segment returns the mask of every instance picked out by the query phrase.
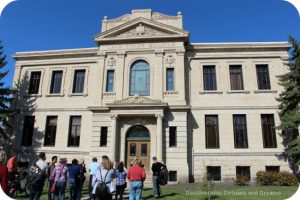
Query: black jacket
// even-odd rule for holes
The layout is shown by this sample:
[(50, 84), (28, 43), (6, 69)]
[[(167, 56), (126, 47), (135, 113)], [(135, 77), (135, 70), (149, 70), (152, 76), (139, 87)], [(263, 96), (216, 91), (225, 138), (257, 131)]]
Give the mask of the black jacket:
[(160, 171), (165, 168), (166, 168), (166, 165), (163, 164), (159, 162), (155, 162), (157, 163), (153, 163), (151, 168), (153, 173), (153, 176), (159, 176)]

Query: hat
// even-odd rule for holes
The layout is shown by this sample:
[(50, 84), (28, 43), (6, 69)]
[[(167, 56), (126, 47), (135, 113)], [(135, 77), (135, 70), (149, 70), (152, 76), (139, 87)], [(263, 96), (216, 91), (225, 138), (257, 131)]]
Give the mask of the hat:
[(157, 158), (158, 157), (154, 156), (153, 155), (152, 160), (157, 160)]

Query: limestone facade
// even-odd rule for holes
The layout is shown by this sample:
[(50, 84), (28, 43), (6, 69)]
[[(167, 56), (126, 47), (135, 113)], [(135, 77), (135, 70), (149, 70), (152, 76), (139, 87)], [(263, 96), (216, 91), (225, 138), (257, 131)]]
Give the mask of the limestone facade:
[[(264, 170), (266, 166), (279, 166), (281, 170), (289, 170), (288, 163), (279, 157), (283, 150), (282, 139), (276, 129), (276, 148), (264, 148), (262, 132), (261, 114), (270, 114), (274, 116), (274, 125), (278, 126), (280, 122), (277, 109), (278, 103), (275, 99), (283, 88), (279, 85), (276, 76), (285, 73), (287, 69), (284, 63), (288, 57), (287, 51), (291, 47), (287, 42), (249, 43), (189, 43), (189, 32), (183, 30), (182, 15), (170, 16), (148, 10), (133, 10), (132, 12), (115, 19), (104, 18), (102, 22), (102, 32), (94, 37), (97, 47), (93, 48), (29, 52), (19, 52), (12, 56), (16, 59), (14, 79), (14, 88), (18, 91), (15, 106), (20, 112), (14, 119), (15, 135), (14, 148), (22, 151), (23, 161), (32, 161), (37, 152), (45, 151), (50, 162), (51, 156), (67, 157), (69, 162), (74, 158), (84, 158), (88, 165), (94, 156), (100, 159), (101, 155), (108, 155), (112, 160), (129, 162), (129, 133), (132, 127), (138, 126), (147, 128), (150, 139), (148, 143), (149, 148), (146, 156), (150, 166), (152, 157), (156, 156), (167, 165), (173, 176), (171, 180), (176, 182), (201, 181), (208, 166), (218, 166), (221, 170), (221, 181), (231, 181), (236, 175), (236, 166), (250, 166), (250, 175), (253, 182), (257, 171)], [(139, 60), (149, 65), (148, 95), (129, 94), (133, 83), (132, 67)], [(248, 148), (235, 148), (233, 124), (233, 115), (246, 115)], [(217, 115), (219, 148), (206, 148), (206, 135), (205, 116)], [(243, 81), (243, 90), (231, 90), (230, 73), (230, 65), (241, 65)], [(79, 145), (69, 146), (71, 116), (81, 116)], [(48, 116), (57, 116), (55, 145), (44, 145)], [(267, 65), (271, 87), (267, 89), (258, 89), (256, 65)], [(34, 125), (31, 145), (22, 145), (24, 134), (24, 116), (34, 116)], [(216, 88), (212, 90), (204, 90), (204, 66), (214, 66)], [(53, 75), (53, 71), (61, 71), (61, 91), (55, 94), (51, 93)], [(79, 70), (85, 70), (82, 91), (78, 93), (74, 92), (75, 73)], [(40, 79), (37, 94), (28, 94), (33, 72), (40, 72)], [(173, 88), (167, 91), (167, 69), (173, 69)], [(176, 127), (175, 144), (170, 147), (170, 127)], [(101, 147), (101, 133), (107, 129), (107, 144)], [(109, 70), (113, 72), (113, 78), (108, 77)], [(107, 89), (109, 80), (113, 89)]]

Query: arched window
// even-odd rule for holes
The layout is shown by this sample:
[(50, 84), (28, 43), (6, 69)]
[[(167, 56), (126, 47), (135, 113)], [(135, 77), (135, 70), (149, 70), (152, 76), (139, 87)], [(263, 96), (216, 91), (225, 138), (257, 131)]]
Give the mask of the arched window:
[(131, 68), (130, 75), (130, 93), (129, 91), (130, 96), (137, 94), (141, 96), (149, 96), (150, 94), (150, 68), (148, 63), (142, 60), (141, 60), (134, 62)]
[(137, 125), (132, 127), (128, 130), (127, 135), (127, 140), (150, 140), (150, 135), (149, 130), (145, 127), (141, 125)]

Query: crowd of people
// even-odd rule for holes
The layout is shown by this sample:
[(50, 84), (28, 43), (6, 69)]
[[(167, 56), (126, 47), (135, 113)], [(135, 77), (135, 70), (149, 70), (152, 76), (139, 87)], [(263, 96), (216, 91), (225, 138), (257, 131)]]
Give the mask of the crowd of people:
[[(53, 156), (49, 165), (46, 161), (46, 155), (44, 152), (40, 152), (38, 161), (34, 163), (29, 167), (27, 180), (29, 185), (30, 192), (29, 196), (29, 200), (39, 200), (42, 194), (44, 187), (44, 183), (47, 182), (48, 200), (64, 200), (67, 184), (69, 187), (69, 200), (77, 200), (81, 199), (83, 186), (86, 179), (85, 173), (87, 172), (84, 160), (73, 159), (71, 165), (67, 165), (67, 158), (60, 158), (58, 162), (58, 156)], [(129, 200), (138, 200), (142, 199), (142, 192), (146, 175), (143, 163), (136, 157), (132, 162), (128, 170), (125, 167), (123, 162), (115, 163), (110, 160), (108, 156), (103, 155), (99, 163), (96, 157), (92, 159), (92, 163), (87, 167), (90, 175), (88, 184), (89, 190), (89, 196), (90, 200), (112, 200), (113, 198), (117, 200), (122, 200), (127, 183), (127, 179), (130, 183), (129, 196)], [(6, 163), (7, 157), (5, 152), (1, 150), (0, 153), (0, 183), (3, 191), (8, 195), (10, 195), (10, 182), (12, 181), (14, 174), (18, 172), (17, 154), (13, 154)], [(161, 194), (159, 179), (159, 174), (161, 170), (166, 169), (165, 165), (157, 161), (157, 157), (153, 157), (153, 163), (151, 168), (153, 173), (152, 182), (153, 180), (153, 193), (156, 198), (159, 198)]]

